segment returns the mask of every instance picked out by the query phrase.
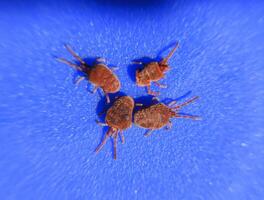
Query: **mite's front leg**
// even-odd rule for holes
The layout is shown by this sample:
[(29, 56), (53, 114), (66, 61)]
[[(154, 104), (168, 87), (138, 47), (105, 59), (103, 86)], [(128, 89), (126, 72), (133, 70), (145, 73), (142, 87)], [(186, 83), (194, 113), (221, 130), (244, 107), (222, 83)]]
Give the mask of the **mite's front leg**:
[(96, 123), (100, 126), (108, 126), (108, 124), (100, 122), (101, 121), (96, 120)]
[(97, 90), (99, 87), (100, 86), (94, 86), (93, 90), (92, 91), (88, 89), (88, 85), (87, 87), (87, 89), (90, 93), (94, 94)]
[(155, 85), (161, 88), (167, 88), (167, 85), (162, 84), (156, 81), (152, 83), (156, 84)]
[(149, 95), (158, 96), (159, 94), (159, 92), (155, 92), (150, 89), (150, 85), (148, 86), (147, 87), (147, 92)]
[(85, 77), (83, 76), (78, 77), (75, 81), (75, 85), (79, 86), (77, 85), (81, 84), (79, 83), (85, 79)]
[(150, 129), (143, 135), (146, 137), (148, 137), (152, 134), (153, 130), (154, 129)]
[(110, 98), (108, 93), (104, 92), (105, 94), (106, 99), (107, 103), (110, 103)]

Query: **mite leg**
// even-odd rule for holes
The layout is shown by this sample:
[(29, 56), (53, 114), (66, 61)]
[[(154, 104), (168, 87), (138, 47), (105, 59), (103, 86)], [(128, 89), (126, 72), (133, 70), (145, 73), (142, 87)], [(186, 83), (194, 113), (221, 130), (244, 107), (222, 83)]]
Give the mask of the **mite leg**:
[(65, 47), (73, 57), (79, 61), (82, 65), (85, 65), (85, 62), (82, 60), (80, 56), (76, 54), (68, 44), (65, 44)]
[(178, 109), (189, 104), (193, 102), (199, 98), (200, 97), (196, 96), (187, 101), (181, 104), (174, 107), (172, 108), (174, 109)]
[(168, 130), (172, 128), (172, 122), (170, 120), (166, 126), (166, 130)]
[(86, 78), (84, 76), (80, 76), (80, 78), (79, 76), (75, 82), (75, 83), (77, 86), (81, 83), (80, 82), (84, 80)]
[(96, 122), (99, 126), (109, 126), (105, 123), (99, 122), (97, 119)]
[(117, 155), (117, 136), (118, 132), (116, 131), (113, 136), (114, 138), (114, 158), (116, 161)]
[(110, 99), (109, 94), (104, 92), (106, 97), (107, 103), (110, 103)]
[(97, 62), (94, 64), (99, 63), (105, 63), (106, 61), (106, 59), (101, 57), (97, 57), (99, 58), (96, 58), (95, 62)]
[(76, 64), (72, 63), (69, 61), (63, 58), (56, 58), (56, 60), (62, 63), (66, 64), (70, 66), (74, 69), (80, 71), (82, 71), (82, 68)]
[(115, 71), (119, 69), (119, 67), (111, 67), (110, 69), (113, 71)]
[(120, 131), (119, 134), (120, 135), (122, 144), (126, 143), (125, 142), (125, 138), (124, 135), (122, 131)]
[(106, 143), (108, 139), (112, 134), (112, 129), (110, 128), (105, 135), (103, 140), (100, 145), (96, 148), (95, 152), (98, 153), (103, 147)]
[(155, 92), (150, 89), (150, 85), (148, 86), (147, 87), (147, 92), (149, 95), (158, 96), (159, 94), (159, 92)]
[(171, 50), (167, 57), (166, 57), (159, 63), (164, 64), (166, 65), (167, 64), (169, 59), (171, 58), (179, 46), (179, 43), (177, 42), (175, 47)]
[(197, 116), (185, 115), (176, 115), (175, 118), (186, 118), (196, 120), (201, 120), (201, 117)]
[(177, 102), (178, 101), (173, 101), (169, 103), (168, 106), (169, 107), (170, 107), (174, 106)]
[(156, 96), (152, 98), (152, 101), (156, 101), (159, 102), (160, 101), (158, 97), (157, 98)]
[(143, 64), (143, 62), (137, 61), (132, 61), (132, 64), (136, 64), (141, 65)]
[(150, 129), (143, 135), (146, 137), (150, 136), (152, 134), (153, 130), (154, 129)]
[(91, 92), (93, 94), (96, 92), (99, 87), (100, 86), (95, 86)]
[(155, 85), (161, 88), (167, 88), (167, 85), (161, 84), (158, 82), (153, 82)]
[(136, 103), (135, 106), (142, 107), (144, 105), (141, 103)]

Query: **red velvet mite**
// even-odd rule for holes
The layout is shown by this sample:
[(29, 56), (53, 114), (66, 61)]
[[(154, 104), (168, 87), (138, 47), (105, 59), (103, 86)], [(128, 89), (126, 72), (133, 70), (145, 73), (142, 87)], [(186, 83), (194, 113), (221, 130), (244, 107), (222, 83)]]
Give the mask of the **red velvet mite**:
[(179, 43), (176, 44), (176, 45), (171, 51), (168, 55), (168, 56), (163, 59), (159, 62), (151, 62), (143, 66), (145, 67), (141, 70), (137, 70), (136, 73), (136, 84), (141, 87), (147, 87), (148, 94), (153, 95), (155, 96), (159, 94), (159, 93), (151, 91), (150, 87), (152, 82), (157, 85), (157, 86), (163, 88), (167, 86), (161, 85), (158, 81), (163, 78), (164, 78), (164, 75), (170, 68), (168, 64), (169, 59), (170, 59), (178, 47), (179, 45)]
[(82, 72), (83, 72), (84, 76), (81, 76), (77, 79), (76, 84), (79, 84), (82, 80), (86, 79), (90, 81), (95, 87), (94, 86), (93, 94), (98, 88), (102, 88), (103, 91), (106, 97), (108, 103), (110, 102), (109, 93), (115, 93), (119, 91), (121, 86), (120, 82), (118, 78), (109, 67), (108, 67), (104, 64), (100, 63), (101, 59), (99, 57), (96, 61), (96, 64), (90, 68), (87, 63), (84, 62), (82, 58), (75, 53), (69, 45), (65, 45), (65, 48), (69, 51), (72, 56), (80, 62), (80, 65), (75, 64), (63, 58), (57, 58), (57, 60), (70, 66), (76, 70)]
[(145, 135), (145, 136), (149, 136), (153, 130), (156, 130), (161, 128), (165, 126), (167, 126), (167, 128), (171, 128), (172, 124), (170, 120), (172, 119), (170, 118), (187, 118), (195, 120), (199, 120), (201, 118), (197, 116), (185, 115), (180, 115), (178, 112), (182, 107), (187, 105), (193, 102), (199, 98), (197, 95), (189, 100), (181, 104), (177, 105), (176, 106), (176, 101), (174, 101), (166, 105), (162, 103), (155, 104), (150, 106), (146, 108), (144, 108), (138, 111), (134, 114), (134, 123), (138, 126), (147, 129), (149, 129)]
[(103, 140), (100, 145), (95, 149), (96, 153), (98, 153), (106, 143), (109, 138), (109, 137), (113, 137), (114, 141), (114, 159), (116, 159), (117, 143), (118, 133), (120, 134), (123, 145), (125, 141), (123, 131), (124, 130), (132, 126), (132, 115), (134, 107), (134, 101), (131, 97), (127, 96), (123, 96), (123, 97), (118, 98), (108, 110), (106, 114), (105, 123), (102, 123), (98, 122), (99, 125), (104, 126), (108, 126), (110, 127), (105, 135)]

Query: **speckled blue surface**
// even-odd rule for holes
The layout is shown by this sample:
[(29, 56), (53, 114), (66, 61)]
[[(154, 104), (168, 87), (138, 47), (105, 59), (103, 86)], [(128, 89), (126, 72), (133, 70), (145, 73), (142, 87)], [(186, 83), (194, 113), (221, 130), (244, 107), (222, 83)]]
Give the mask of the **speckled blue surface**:
[[(136, 0), (124, 3), (120, 0), (110, 1), (101, 0), (81, 1), (29, 1), (25, 3), (14, 1), (0, 1), (0, 61), (1, 65), (0, 80), (0, 199), (125, 199), (218, 200), (222, 199), (257, 200), (264, 199), (264, 137), (263, 107), (264, 39), (264, 1), (167, 1)], [(118, 161), (112, 160), (112, 142), (108, 143), (98, 155), (94, 155), (94, 150), (101, 140), (104, 130), (94, 122), (98, 117), (96, 111), (101, 109), (102, 99), (98, 93), (93, 95), (87, 92), (85, 81), (77, 88), (73, 83), (75, 74), (72, 69), (54, 60), (54, 55), (72, 59), (62, 44), (69, 43), (83, 58), (99, 56), (106, 57), (108, 64), (120, 67), (116, 72), (122, 83), (122, 92), (136, 98), (146, 95), (145, 89), (136, 87), (133, 81), (133, 70), (129, 67), (131, 60), (144, 57), (156, 58), (167, 54), (171, 45), (176, 41), (180, 41), (180, 47), (170, 62), (172, 69), (161, 82), (168, 85), (168, 89), (162, 89), (160, 99), (165, 101), (167, 98), (185, 100), (197, 94), (201, 97), (199, 101), (185, 108), (182, 112), (200, 115), (204, 121), (173, 120), (173, 127), (170, 131), (162, 130), (157, 131), (149, 138), (143, 138), (144, 130), (134, 126), (125, 132), (126, 145), (118, 144)]]

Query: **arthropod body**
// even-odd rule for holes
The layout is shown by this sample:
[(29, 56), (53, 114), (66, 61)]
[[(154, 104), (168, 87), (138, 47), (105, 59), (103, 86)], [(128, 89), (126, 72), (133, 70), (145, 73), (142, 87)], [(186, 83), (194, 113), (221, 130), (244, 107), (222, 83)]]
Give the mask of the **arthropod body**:
[(197, 120), (201, 118), (197, 116), (187, 115), (183, 115), (179, 114), (179, 110), (184, 106), (185, 106), (199, 98), (196, 96), (185, 102), (181, 104), (177, 105), (176, 106), (176, 101), (171, 102), (170, 104), (166, 105), (162, 103), (158, 103), (142, 109), (136, 112), (134, 116), (134, 123), (138, 126), (149, 130), (145, 135), (145, 136), (149, 136), (153, 130), (159, 129), (165, 126), (169, 129), (172, 125), (170, 120), (173, 118), (188, 118), (190, 119)]
[[(150, 87), (152, 82), (158, 86), (162, 88), (163, 87), (167, 87), (165, 86), (160, 84), (158, 81), (164, 77), (165, 72), (167, 72), (170, 68), (168, 64), (169, 59), (170, 59), (178, 47), (179, 45), (177, 42), (177, 44), (171, 51), (168, 55), (168, 56), (163, 59), (159, 62), (152, 62), (145, 64), (143, 69), (141, 70), (137, 70), (136, 73), (136, 84), (141, 87), (147, 87), (148, 94), (154, 95), (158, 95), (158, 93), (151, 91)], [(142, 64), (140, 61), (139, 64)]]
[(110, 93), (115, 93), (119, 91), (121, 86), (120, 82), (118, 78), (114, 73), (112, 69), (109, 68), (109, 67), (102, 63), (103, 58), (98, 58), (95, 63), (94, 66), (88, 66), (88, 64), (83, 61), (83, 59), (74, 52), (69, 45), (65, 45), (65, 47), (72, 55), (74, 57), (80, 62), (80, 66), (67, 60), (63, 58), (57, 58), (57, 60), (70, 66), (76, 70), (82, 72), (84, 76), (80, 76), (75, 83), (79, 84), (82, 80), (86, 79), (90, 81), (94, 86), (93, 94), (98, 88), (101, 88), (106, 96), (107, 101), (109, 104), (110, 100), (110, 99), (108, 95)]
[(108, 110), (106, 114), (105, 123), (101, 123), (99, 122), (100, 125), (105, 126), (109, 126), (109, 128), (106, 134), (105, 135), (103, 140), (99, 146), (97, 147), (96, 152), (99, 152), (106, 143), (109, 138), (109, 137), (113, 137), (114, 141), (114, 159), (116, 159), (116, 155), (117, 143), (118, 134), (120, 134), (123, 143), (125, 142), (124, 138), (123, 131), (128, 128), (131, 127), (132, 123), (132, 115), (134, 107), (134, 101), (131, 97), (127, 96), (123, 96), (123, 97), (118, 98)]

